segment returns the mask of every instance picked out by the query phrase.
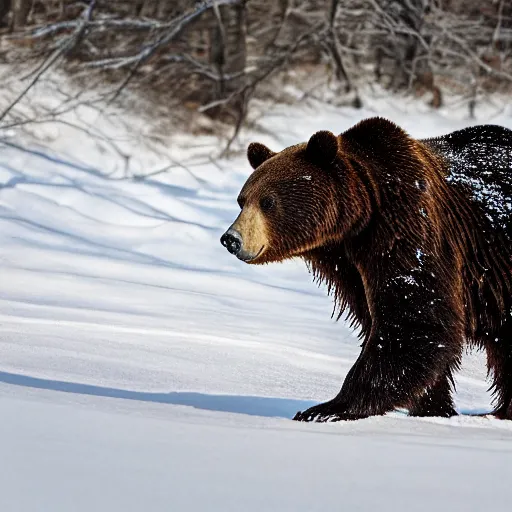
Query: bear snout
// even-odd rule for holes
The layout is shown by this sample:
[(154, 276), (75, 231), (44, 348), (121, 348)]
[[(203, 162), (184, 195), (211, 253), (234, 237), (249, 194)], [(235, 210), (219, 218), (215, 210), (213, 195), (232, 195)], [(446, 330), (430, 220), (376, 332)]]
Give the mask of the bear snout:
[(263, 253), (264, 245), (258, 251), (254, 252), (245, 248), (244, 247), (243, 239), (240, 233), (232, 227), (223, 234), (220, 240), (222, 245), (232, 254), (242, 261), (250, 263)]
[(222, 236), (220, 240), (221, 244), (233, 255), (238, 255), (242, 248), (242, 238), (239, 232), (230, 227)]

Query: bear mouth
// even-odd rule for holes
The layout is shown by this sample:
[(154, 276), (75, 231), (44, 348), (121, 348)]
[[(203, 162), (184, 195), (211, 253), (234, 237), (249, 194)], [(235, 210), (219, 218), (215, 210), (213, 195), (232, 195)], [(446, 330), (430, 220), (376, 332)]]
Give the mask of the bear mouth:
[(250, 255), (242, 254), (239, 253), (237, 256), (239, 259), (247, 263), (251, 263), (259, 257), (263, 251), (266, 245), (262, 245), (262, 246), (258, 252), (254, 256)]

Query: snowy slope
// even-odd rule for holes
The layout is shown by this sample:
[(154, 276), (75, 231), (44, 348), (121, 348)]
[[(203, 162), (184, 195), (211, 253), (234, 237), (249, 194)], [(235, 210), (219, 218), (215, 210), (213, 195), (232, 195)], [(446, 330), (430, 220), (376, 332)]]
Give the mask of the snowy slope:
[[(357, 338), (347, 327), (330, 319), (332, 305), (324, 290), (316, 288), (300, 261), (262, 267), (246, 266), (227, 253), (218, 239), (237, 214), (236, 196), (250, 169), (243, 157), (209, 163), (199, 156), (190, 172), (179, 168), (142, 181), (122, 178), (111, 156), (78, 134), (62, 130), (45, 150), (16, 137), (0, 147), (0, 332), (0, 454), (0, 511), (177, 510), (264, 511), (369, 510), (507, 510), (510, 504), (512, 423), (466, 416), (450, 419), (411, 419), (399, 413), (352, 423), (329, 425), (297, 424), (288, 420), (295, 412), (334, 395), (358, 353)], [(342, 131), (375, 110), (356, 111), (315, 105), (298, 109), (274, 108), (259, 121), (261, 131), (272, 135), (245, 134), (241, 146), (256, 138), (276, 149), (307, 139), (318, 128)], [(457, 405), (462, 412), (490, 410), (483, 356), (469, 356), (458, 379)], [(375, 109), (419, 137), (441, 134), (470, 124), (464, 119), (448, 121), (449, 113), (400, 112), (397, 108), (378, 104)], [(184, 138), (168, 151), (178, 160), (211, 153), (214, 140)], [(490, 121), (512, 127), (512, 117), (505, 111)], [(143, 170), (145, 157), (132, 150)]]

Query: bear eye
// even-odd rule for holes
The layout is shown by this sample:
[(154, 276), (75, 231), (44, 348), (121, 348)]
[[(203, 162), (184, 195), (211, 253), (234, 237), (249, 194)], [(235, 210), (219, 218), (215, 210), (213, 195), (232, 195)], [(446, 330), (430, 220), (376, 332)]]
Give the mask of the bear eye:
[(275, 203), (274, 197), (266, 196), (260, 200), (260, 207), (262, 211), (269, 211), (274, 207)]
[(245, 204), (245, 197), (238, 197), (237, 200), (238, 204), (241, 209), (243, 209), (243, 208)]

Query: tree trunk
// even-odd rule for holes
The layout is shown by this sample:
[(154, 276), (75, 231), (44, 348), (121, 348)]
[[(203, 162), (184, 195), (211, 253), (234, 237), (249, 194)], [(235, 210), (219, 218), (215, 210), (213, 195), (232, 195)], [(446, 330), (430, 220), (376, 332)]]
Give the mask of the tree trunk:
[(10, 10), (11, 6), (11, 0), (0, 0), (0, 27), (6, 26), (6, 24), (7, 24), (5, 19)]
[(32, 6), (32, 0), (14, 0), (13, 13), (13, 17), (12, 22), (14, 30), (15, 29), (23, 28), (26, 24), (29, 13)]
[(188, 9), (194, 7), (194, 0), (175, 0), (171, 1), (167, 0), (138, 0), (138, 7), (136, 7), (136, 14), (144, 16), (164, 20), (169, 20)]
[[(243, 86), (245, 79), (244, 72), (246, 64), (246, 5), (242, 3), (238, 5), (221, 7), (218, 11), (218, 16), (214, 17), (213, 25), (210, 38), (210, 63), (217, 71), (220, 78), (216, 92), (219, 97), (225, 97), (238, 90)], [(231, 78), (230, 75), (237, 75), (237, 78)]]

